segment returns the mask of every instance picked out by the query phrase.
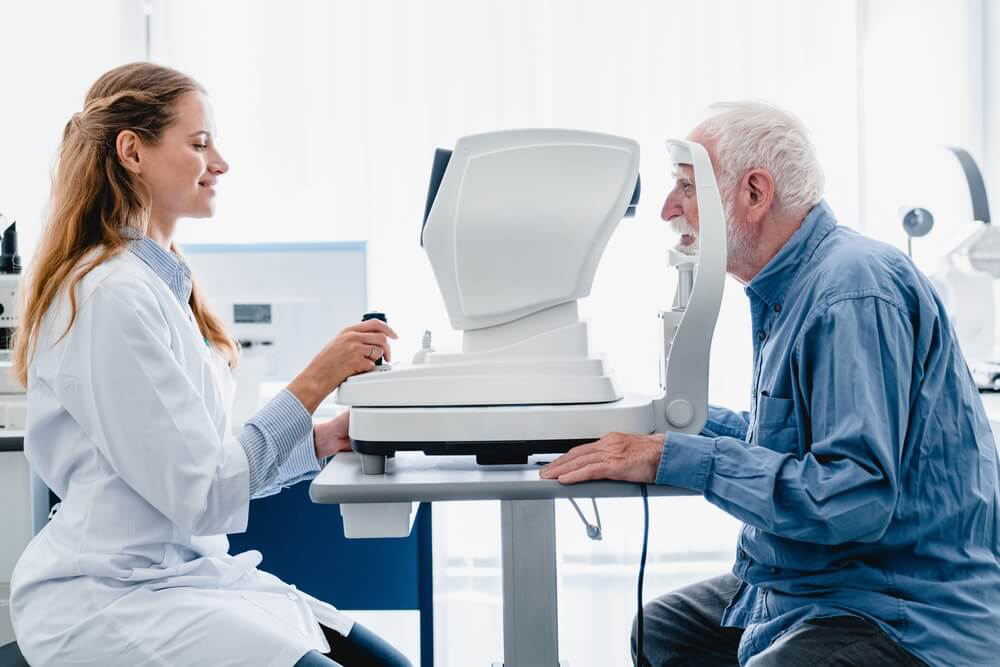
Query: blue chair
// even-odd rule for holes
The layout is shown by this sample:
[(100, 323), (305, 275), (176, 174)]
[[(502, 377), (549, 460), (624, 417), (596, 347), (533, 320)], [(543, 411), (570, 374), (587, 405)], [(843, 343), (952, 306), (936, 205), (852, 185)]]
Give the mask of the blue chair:
[(0, 667), (29, 667), (18, 647), (15, 641), (0, 647)]

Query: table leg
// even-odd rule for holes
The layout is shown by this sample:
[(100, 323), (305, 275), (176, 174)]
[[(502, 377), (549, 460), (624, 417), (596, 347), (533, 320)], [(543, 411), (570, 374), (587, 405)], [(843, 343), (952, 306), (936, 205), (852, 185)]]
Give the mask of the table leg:
[(554, 500), (501, 500), (503, 597), (504, 667), (558, 667), (558, 623)]

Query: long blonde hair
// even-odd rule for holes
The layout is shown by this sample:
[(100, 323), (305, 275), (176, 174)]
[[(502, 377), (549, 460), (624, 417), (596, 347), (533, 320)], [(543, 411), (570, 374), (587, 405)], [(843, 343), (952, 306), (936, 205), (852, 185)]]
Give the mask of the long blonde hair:
[[(83, 112), (74, 113), (65, 127), (54, 177), (46, 224), (23, 286), (20, 325), (15, 335), (13, 357), (14, 371), (21, 384), (27, 388), (27, 373), (44, 316), (62, 289), (66, 289), (71, 305), (70, 319), (62, 337), (68, 333), (78, 313), (76, 286), (92, 269), (123, 251), (134, 234), (147, 234), (150, 210), (148, 189), (122, 166), (117, 157), (116, 140), (122, 130), (132, 130), (146, 143), (155, 144), (175, 119), (175, 107), (180, 97), (191, 92), (205, 92), (197, 82), (176, 70), (142, 61), (112, 69), (100, 77), (87, 92)], [(189, 302), (201, 333), (210, 344), (225, 354), (234, 367), (237, 361), (237, 346), (217, 316), (210, 311), (196, 283)], [(83, 261), (94, 250), (94, 256)]]

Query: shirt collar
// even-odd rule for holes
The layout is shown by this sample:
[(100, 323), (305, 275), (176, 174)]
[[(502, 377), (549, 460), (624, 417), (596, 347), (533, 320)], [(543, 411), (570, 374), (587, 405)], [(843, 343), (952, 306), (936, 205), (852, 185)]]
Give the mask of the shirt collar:
[(780, 250), (750, 282), (744, 289), (749, 296), (751, 292), (771, 306), (779, 305), (802, 267), (810, 260), (818, 246), (837, 224), (832, 211), (825, 201), (820, 201), (809, 212), (799, 227)]
[(185, 305), (189, 303), (192, 290), (192, 281), (190, 268), (175, 254), (166, 250), (149, 238), (130, 228), (126, 228), (126, 236), (131, 239), (129, 243), (129, 250), (147, 265), (167, 286), (181, 304)]

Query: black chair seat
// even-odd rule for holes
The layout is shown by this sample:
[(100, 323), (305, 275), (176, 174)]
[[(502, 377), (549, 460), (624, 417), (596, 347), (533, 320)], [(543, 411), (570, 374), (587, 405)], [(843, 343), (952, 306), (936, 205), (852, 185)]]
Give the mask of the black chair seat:
[(20, 651), (16, 642), (12, 642), (0, 647), (0, 667), (29, 667), (29, 666)]

